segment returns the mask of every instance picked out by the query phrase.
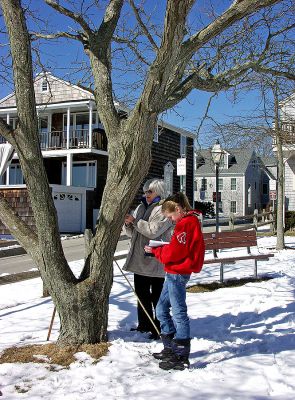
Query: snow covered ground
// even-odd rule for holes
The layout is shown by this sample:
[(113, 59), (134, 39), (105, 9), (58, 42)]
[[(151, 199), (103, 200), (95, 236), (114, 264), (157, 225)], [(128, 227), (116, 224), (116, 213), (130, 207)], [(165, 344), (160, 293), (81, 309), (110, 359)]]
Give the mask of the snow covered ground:
[[(271, 275), (274, 279), (260, 283), (250, 283), (242, 287), (222, 289), (210, 293), (188, 294), (187, 298), (192, 331), (191, 370), (171, 372), (159, 370), (157, 361), (150, 354), (161, 349), (161, 343), (147, 339), (141, 334), (129, 331), (136, 323), (136, 302), (133, 294), (117, 267), (114, 272), (114, 283), (110, 300), (109, 321), (109, 332), (112, 345), (108, 354), (95, 365), (86, 353), (78, 353), (76, 362), (66, 369), (53, 372), (44, 364), (0, 364), (0, 388), (4, 399), (57, 400), (148, 400), (152, 399), (171, 400), (211, 400), (250, 399), (261, 400), (268, 399), (295, 400), (295, 305), (294, 298), (295, 276), (295, 237), (286, 237), (286, 244), (294, 248), (275, 253), (275, 258), (258, 263), (258, 273)], [(40, 279), (33, 279), (0, 287), (0, 331), (1, 339), (0, 350), (15, 345), (40, 344), (45, 342), (53, 308), (52, 300), (41, 298), (42, 286)], [(253, 273), (253, 260), (225, 267), (225, 278), (249, 276)], [(219, 279), (219, 265), (205, 266), (201, 273), (192, 277), (191, 283), (214, 281)], [(275, 245), (274, 238), (265, 237), (258, 239), (259, 252), (270, 252), (264, 248)], [(56, 318), (50, 340), (55, 341), (58, 335), (59, 322)], [(70, 263), (74, 270), (81, 268), (81, 262)], [(24, 389), (24, 394), (17, 391), (16, 386)]]

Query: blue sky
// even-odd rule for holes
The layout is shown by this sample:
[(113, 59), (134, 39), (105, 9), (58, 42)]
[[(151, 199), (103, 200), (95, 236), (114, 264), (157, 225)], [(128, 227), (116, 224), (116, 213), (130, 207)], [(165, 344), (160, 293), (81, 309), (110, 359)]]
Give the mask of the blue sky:
[[(50, 66), (50, 69), (53, 74), (67, 80), (68, 73), (76, 59), (78, 61), (85, 60), (86, 64), (88, 60), (84, 54), (82, 46), (79, 42), (67, 40), (61, 40), (57, 42), (42, 43), (41, 52), (42, 61)], [(173, 124), (192, 131), (196, 130), (205, 112), (211, 94), (195, 91), (190, 94), (188, 98), (180, 103), (174, 111), (169, 111), (164, 115), (164, 119)], [(256, 91), (241, 94), (239, 100), (234, 103), (229, 93), (221, 92), (212, 101), (209, 114), (213, 119), (219, 123), (225, 122), (232, 116), (238, 116), (252, 113), (259, 103), (259, 97)], [(31, 7), (33, 7), (39, 17), (49, 18), (50, 22), (50, 27), (53, 31), (61, 29), (65, 29), (69, 30), (74, 28), (73, 21), (60, 15), (44, 4), (43, 0), (35, 0), (30, 2)], [(156, 22), (161, 20), (163, 14), (165, 2), (163, 1), (150, 0), (146, 3), (151, 10), (156, 10)], [(200, 26), (208, 21), (207, 15), (204, 11), (208, 2), (204, 0), (199, 0), (196, 6), (198, 11), (201, 11), (202, 20), (194, 20), (195, 13), (192, 14), (191, 21)], [(212, 1), (215, 7), (218, 7), (220, 11), (228, 6), (232, 2), (228, 0)], [(11, 92), (11, 88), (5, 84), (0, 86), (0, 99)], [(208, 121), (202, 129), (201, 143), (208, 133), (206, 130), (210, 130), (210, 121)], [(34, 23), (30, 22), (30, 27), (34, 29), (41, 22), (35, 21)], [(71, 80), (76, 84), (75, 80), (80, 76), (77, 73)], [(99, 21), (99, 15), (95, 15), (94, 20)], [(126, 79), (124, 73), (122, 79)], [(132, 21), (127, 21), (131, 25)]]

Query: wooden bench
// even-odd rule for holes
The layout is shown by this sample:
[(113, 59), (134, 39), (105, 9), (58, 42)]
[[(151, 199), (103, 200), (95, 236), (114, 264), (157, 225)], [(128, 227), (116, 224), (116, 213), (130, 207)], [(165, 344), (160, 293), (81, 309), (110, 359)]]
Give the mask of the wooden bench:
[[(206, 264), (220, 263), (220, 281), (223, 282), (224, 274), (224, 265), (229, 264), (234, 264), (240, 260), (248, 260), (253, 259), (255, 263), (254, 266), (254, 277), (257, 278), (257, 262), (260, 260), (268, 260), (269, 258), (274, 256), (274, 254), (252, 254), (250, 250), (250, 246), (257, 246), (256, 231), (253, 230), (249, 231), (241, 231), (210, 233), (204, 233), (205, 249), (213, 251), (214, 257), (212, 258), (206, 258), (205, 254), (204, 266)], [(217, 251), (227, 249), (234, 249), (236, 248), (247, 248), (247, 255), (242, 255), (232, 256), (226, 257), (226, 254), (220, 254), (217, 257)]]

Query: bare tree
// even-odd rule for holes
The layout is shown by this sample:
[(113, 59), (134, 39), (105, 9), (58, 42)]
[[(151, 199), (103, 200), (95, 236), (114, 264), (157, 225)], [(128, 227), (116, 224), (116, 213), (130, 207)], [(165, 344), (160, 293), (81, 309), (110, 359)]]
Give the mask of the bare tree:
[[(131, 41), (119, 35), (119, 20), (129, 2), (122, 0), (109, 0), (104, 10), (100, 24), (95, 23), (96, 18), (91, 19), (91, 6), (101, 5), (99, 2), (83, 2), (44, 0), (53, 9), (73, 21), (73, 28), (69, 31), (50, 33), (51, 38), (66, 37), (82, 43), (85, 53), (89, 58), (94, 84), (94, 91), (98, 112), (108, 137), (109, 169), (95, 234), (89, 247), (89, 252), (80, 280), (74, 277), (65, 259), (60, 242), (56, 214), (40, 152), (33, 83), (33, 74), (31, 54), (31, 38), (28, 32), (23, 8), (19, 0), (0, 0), (9, 37), (19, 121), (19, 126), (13, 131), (4, 122), (0, 121), (0, 132), (15, 148), (18, 154), (29, 193), (36, 222), (36, 232), (32, 232), (14, 213), (4, 200), (0, 198), (0, 217), (13, 234), (32, 256), (39, 268), (43, 281), (48, 288), (59, 313), (61, 324), (59, 344), (94, 343), (107, 340), (108, 300), (112, 282), (112, 268), (113, 256), (127, 210), (150, 166), (153, 135), (159, 114), (176, 105), (195, 89), (216, 93), (237, 84), (253, 70), (265, 69), (268, 73), (283, 75), (290, 72), (277, 69), (275, 59), (270, 63), (271, 54), (268, 43), (273, 39), (268, 37), (254, 49), (246, 48), (247, 38), (243, 37), (246, 22), (255, 38), (255, 24), (261, 24), (260, 11), (266, 9), (272, 10), (277, 19), (283, 23), (285, 16), (282, 12), (288, 1), (270, 0), (234, 0), (228, 9), (206, 16), (205, 21), (193, 31), (189, 23), (192, 13), (201, 13), (195, 0), (167, 0), (163, 18), (163, 25), (156, 27), (144, 12), (144, 4), (140, 7), (130, 0), (130, 4), (136, 20), (136, 29)], [(141, 70), (144, 77), (137, 100), (126, 119), (121, 119), (114, 103), (113, 91), (112, 58), (117, 43), (127, 61), (131, 52), (136, 55), (137, 61), (146, 66)], [(245, 51), (236, 62), (230, 55), (231, 46), (238, 50), (240, 38), (245, 45)], [(209, 49), (219, 37), (220, 42), (214, 54)], [(232, 30), (236, 32), (236, 40), (230, 41), (227, 34)], [(271, 9), (277, 5), (283, 7)]]

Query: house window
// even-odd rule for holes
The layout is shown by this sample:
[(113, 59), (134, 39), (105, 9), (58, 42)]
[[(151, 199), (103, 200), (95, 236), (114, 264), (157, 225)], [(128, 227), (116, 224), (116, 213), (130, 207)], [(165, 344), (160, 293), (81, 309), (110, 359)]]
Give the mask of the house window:
[[(71, 132), (75, 131), (75, 135), (80, 136), (84, 134), (89, 132), (89, 113), (85, 112), (86, 113), (71, 113), (70, 116), (70, 132)], [(94, 129), (98, 127), (97, 114), (96, 112), (93, 112), (92, 117), (92, 129)], [(63, 114), (63, 129), (66, 133), (67, 127), (67, 114)]]
[(255, 181), (254, 185), (255, 191), (257, 189), (257, 185)]
[(158, 125), (157, 125), (154, 131), (153, 142), (154, 142), (158, 143), (159, 139), (159, 129)]
[(42, 115), (44, 116), (39, 116), (38, 119), (38, 123), (39, 133), (47, 133), (48, 131), (48, 116), (46, 115)]
[(236, 182), (236, 178), (231, 178), (231, 190), (236, 190), (237, 187)]
[(223, 190), (223, 178), (219, 178), (218, 181), (219, 191)]
[(182, 156), (186, 156), (187, 139), (185, 136), (180, 136), (180, 155)]
[[(72, 186), (85, 187), (96, 187), (96, 161), (89, 161), (87, 162), (73, 162), (72, 169)], [(62, 184), (65, 185), (66, 183), (66, 162), (64, 162), (62, 172)]]
[(20, 164), (11, 164), (9, 167), (9, 185), (14, 185), (23, 184), (24, 182), (23, 174), (22, 173)]
[(42, 92), (47, 92), (48, 90), (48, 83), (46, 79), (45, 78), (42, 82), (41, 89)]
[(201, 183), (201, 191), (206, 191), (207, 189), (207, 180), (206, 178), (202, 178)]
[(232, 213), (236, 213), (237, 211), (237, 202), (235, 201), (231, 201), (230, 204), (230, 212)]
[(248, 207), (251, 207), (251, 186), (252, 185), (248, 184), (248, 191), (247, 193), (248, 197), (247, 195), (248, 199)]
[(263, 186), (263, 195), (267, 195), (268, 193), (268, 184), (264, 183)]
[(171, 195), (173, 192), (173, 172), (174, 168), (172, 163), (169, 161), (164, 167), (164, 180), (166, 184), (167, 194), (167, 195)]
[(219, 201), (218, 206), (219, 212), (222, 213), (223, 213), (223, 205), (222, 201)]

